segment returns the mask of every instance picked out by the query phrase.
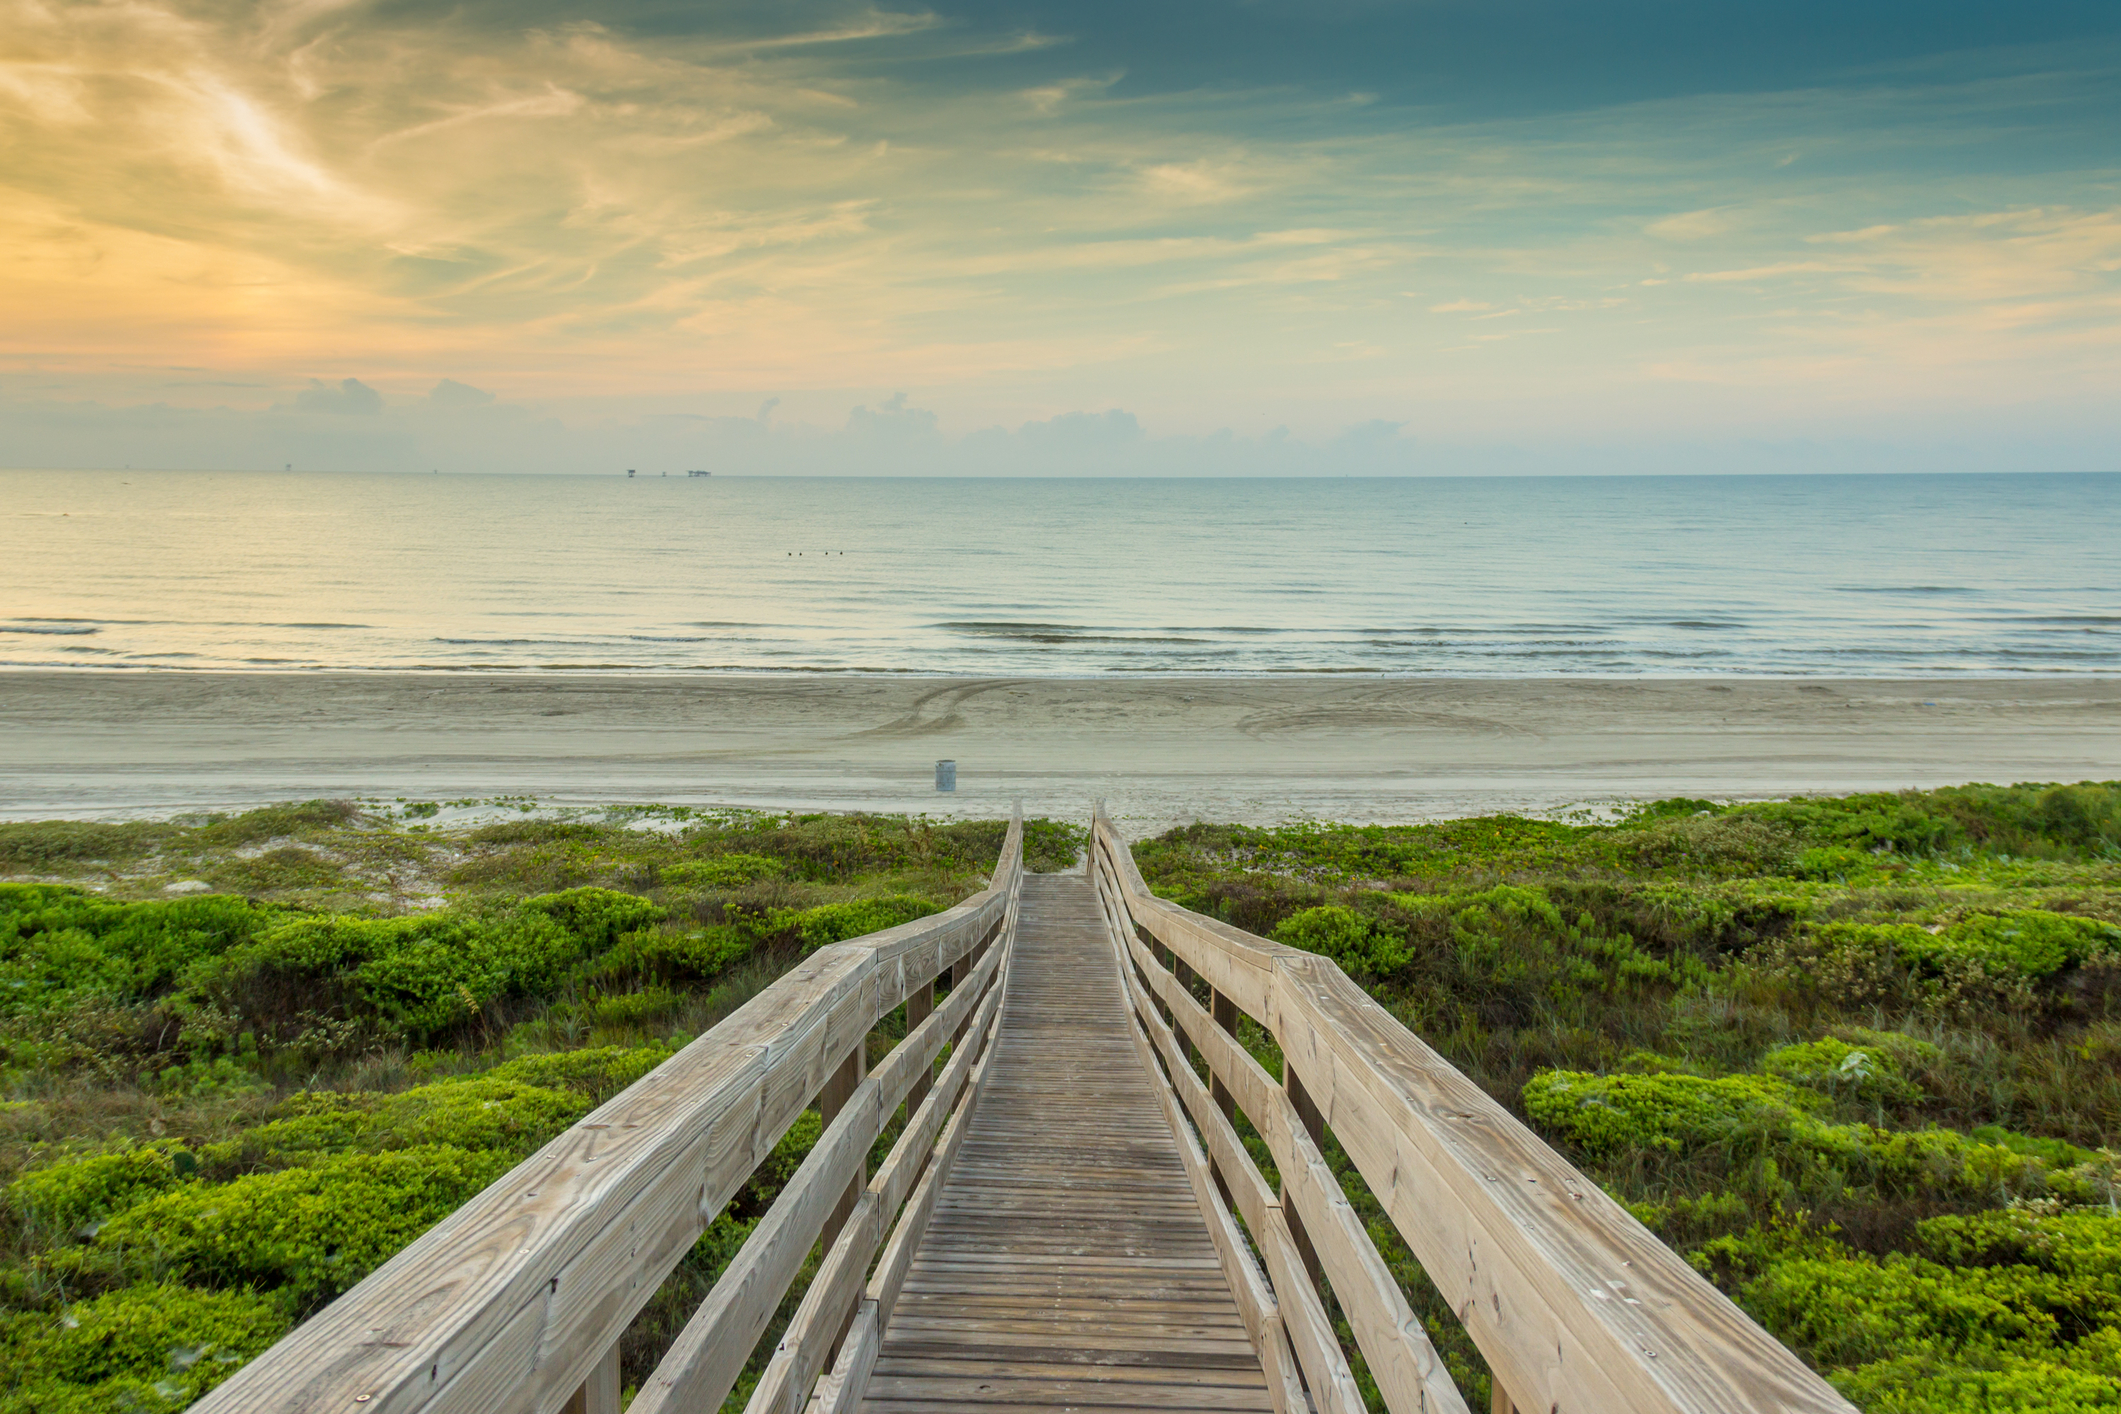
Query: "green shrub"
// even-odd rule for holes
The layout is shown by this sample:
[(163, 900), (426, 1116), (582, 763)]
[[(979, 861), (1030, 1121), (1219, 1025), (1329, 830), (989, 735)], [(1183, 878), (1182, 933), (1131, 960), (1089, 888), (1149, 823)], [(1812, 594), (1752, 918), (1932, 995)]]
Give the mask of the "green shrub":
[(274, 1086), (254, 1070), (232, 1056), (218, 1055), (213, 1057), (199, 1056), (189, 1061), (164, 1067), (152, 1074), (152, 1085), (155, 1091), (165, 1096), (197, 1099), (222, 1098), (270, 1092)]
[(1831, 1198), (1847, 1187), (1872, 1186), (1894, 1194), (1940, 1192), (1992, 1198), (2046, 1189), (2049, 1166), (2041, 1156), (1944, 1129), (1896, 1131), (1861, 1123), (1835, 1124), (1819, 1117), (1826, 1097), (1772, 1076), (1741, 1075), (1712, 1078), (1681, 1074), (1599, 1076), (1580, 1072), (1540, 1071), (1522, 1092), (1525, 1110), (1542, 1128), (1565, 1138), (1594, 1159), (1611, 1160), (1627, 1154), (1689, 1158), (1711, 1156), (1733, 1168), (1751, 1167), (1758, 1180), (1777, 1193), (1793, 1190)]
[(2041, 835), (2060, 844), (2088, 849), (2121, 845), (2121, 788), (2115, 783), (2098, 784), (2087, 782), (2071, 786), (2056, 786), (2040, 792), (2031, 803), (2025, 822)]
[(673, 1054), (659, 1045), (629, 1047), (611, 1046), (522, 1056), (502, 1064), (487, 1073), (486, 1079), (554, 1089), (570, 1089), (584, 1092), (599, 1102), (633, 1084)]
[(1799, 984), (1842, 1006), (1915, 1005), (1935, 1013), (1968, 1016), (1993, 1008), (2029, 1011), (2053, 1001), (2060, 978), (2083, 966), (2121, 964), (2121, 927), (2095, 918), (2027, 908), (1975, 914), (1944, 924), (1835, 921), (1812, 928), (1795, 939), (1768, 945), (1758, 959), (1770, 974)]
[(1795, 878), (1828, 881), (1860, 878), (1873, 871), (1874, 857), (1866, 851), (1846, 846), (1817, 846), (1800, 851), (1791, 862), (1790, 872)]
[[(1543, 889), (1504, 884), (1478, 893), (1449, 895), (1437, 900), (1449, 911), (1461, 945), (1479, 945), (1507, 931), (1528, 929), (1547, 934), (1565, 934), (1570, 930), (1559, 911)], [(1416, 907), (1432, 901), (1403, 896), (1399, 901), (1402, 907)]]
[(210, 895), (167, 901), (116, 904), (73, 889), (45, 886), (0, 885), (0, 1012), (34, 1010), (66, 996), (94, 995), (130, 1002), (149, 1000), (167, 991), (187, 967), (244, 942), (281, 915), (231, 896)]
[(199, 1153), (207, 1177), (224, 1180), (248, 1173), (301, 1166), (351, 1150), (371, 1128), (371, 1118), (365, 1109), (351, 1107), (295, 1114), (244, 1130), (234, 1138), (205, 1146)]
[[(1920, 1099), (1923, 1092), (1903, 1072), (1901, 1059), (1895, 1049), (1883, 1045), (1857, 1046), (1836, 1037), (1774, 1048), (1761, 1057), (1762, 1072), (1826, 1094), (1876, 1102), (1910, 1103)], [(1937, 1048), (1903, 1037), (1935, 1054)]]
[(2121, 1330), (2107, 1328), (2095, 1331), (2056, 1356), (2027, 1355), (2004, 1349), (1969, 1350), (1950, 1357), (1921, 1353), (1898, 1356), (1831, 1374), (1831, 1383), (1869, 1414), (2106, 1414), (2121, 1409)]
[(1790, 870), (1800, 839), (1785, 821), (1732, 813), (1664, 819), (1616, 834), (1605, 844), (1618, 862), (1635, 869), (1723, 877), (1782, 873)]
[(2039, 909), (2019, 909), (1996, 915), (1976, 915), (1946, 928), (1942, 933), (1907, 939), (1900, 945), (1903, 959), (1927, 972), (1947, 975), (1970, 966), (1998, 979), (2043, 979), (2063, 969), (2121, 950), (2121, 928), (2099, 920), (2059, 914)]
[(193, 832), (193, 841), (202, 846), (225, 848), (253, 844), (277, 838), (306, 835), (354, 823), (362, 817), (359, 808), (350, 801), (317, 799), (304, 802), (276, 804), (211, 821)]
[(72, 1233), (184, 1182), (196, 1165), (192, 1155), (179, 1149), (142, 1146), (62, 1161), (21, 1174), (9, 1187), (9, 1200), (29, 1228), (51, 1235)]
[(640, 932), (631, 935), (604, 957), (603, 968), (607, 974), (632, 972), (656, 977), (668, 982), (708, 982), (752, 955), (758, 941), (755, 932), (729, 924), (719, 924), (680, 933)]
[(589, 1112), (592, 1103), (578, 1091), (549, 1089), (491, 1075), (472, 1079), (440, 1082), (391, 1095), (376, 1103), (359, 1144), (370, 1149), (414, 1147), (437, 1144), (522, 1158)]
[(11, 872), (51, 870), (61, 866), (92, 862), (117, 863), (142, 858), (176, 832), (169, 826), (144, 822), (106, 823), (71, 821), (36, 821), (32, 822), (0, 822), (0, 868)]
[(377, 1153), (355, 1153), (288, 1170), (242, 1177), (220, 1185), (190, 1184), (136, 1205), (105, 1223), (95, 1246), (187, 1283), (278, 1291), (298, 1314), (349, 1288), (417, 1236), (503, 1174), (515, 1161), (511, 1153), (474, 1153), (449, 1145), (430, 1145)]
[[(1790, 1243), (1784, 1256), (1768, 1255), (1737, 1293), (1742, 1306), (1869, 1409), (1905, 1410), (1912, 1414), (1977, 1409), (2060, 1410), (2121, 1408), (2121, 1219), (2110, 1212), (2039, 1213), (2022, 1208), (1932, 1219), (1917, 1225), (1914, 1252), (1875, 1257), (1814, 1238)], [(1753, 1238), (1713, 1242), (1709, 1247), (1772, 1252)]]
[(590, 1013), (597, 1025), (610, 1027), (637, 1027), (647, 1025), (671, 1015), (680, 1005), (681, 998), (667, 987), (651, 984), (632, 991), (610, 993), (600, 996), (591, 1004)]
[[(300, 918), (272, 930), (193, 974), (194, 989), (274, 1040), (285, 1041), (303, 1013), (340, 1013), (369, 1019), (415, 1042), (469, 1020), (506, 992), (509, 974), (475, 921), (464, 915), (435, 914), (397, 919), (316, 916)], [(556, 947), (566, 936), (556, 923), (540, 919)]]
[(521, 909), (555, 919), (574, 937), (585, 951), (598, 952), (616, 943), (622, 934), (646, 927), (666, 917), (666, 909), (640, 896), (597, 887), (583, 887), (523, 899)]
[[(302, 1092), (276, 1108), (272, 1120), (200, 1151), (207, 1175), (218, 1178), (311, 1165), (347, 1152), (376, 1152), (440, 1144), (518, 1159), (529, 1154), (587, 1113), (601, 1095), (593, 1085), (575, 1085), (568, 1078), (567, 1056), (526, 1058), (562, 1062), (539, 1067), (509, 1062), (481, 1076), (447, 1080), (391, 1094)], [(607, 1048), (572, 1067), (575, 1079), (592, 1080), (598, 1073), (621, 1077), (641, 1065), (629, 1051)], [(556, 1078), (545, 1084), (533, 1078), (540, 1074)]]
[(1956, 842), (1964, 832), (1950, 814), (1934, 812), (1920, 792), (1903, 795), (1879, 793), (1836, 798), (1818, 798), (1740, 806), (1729, 811), (1730, 817), (1755, 820), (1789, 829), (1814, 844), (1848, 846), (1867, 851), (1914, 853), (1934, 851)]
[(934, 901), (914, 895), (890, 895), (881, 897), (823, 905), (806, 910), (776, 910), (771, 916), (772, 931), (793, 930), (800, 938), (805, 952), (899, 925), (943, 911)]
[(529, 953), (529, 970), (544, 975), (555, 960), (571, 960), (571, 941), (557, 928), (520, 927), (504, 940), (466, 919), (453, 926), (409, 926), (393, 921), (372, 925), (379, 945), (352, 970), (364, 1009), (383, 1019), (390, 1032), (421, 1044), (478, 1018), (489, 1005), (514, 991), (510, 954)]
[(142, 1283), (67, 1308), (56, 1318), (41, 1314), (18, 1315), (9, 1322), (4, 1344), (14, 1389), (0, 1398), (0, 1410), (44, 1413), (54, 1410), (115, 1410), (138, 1406), (176, 1409), (206, 1393), (246, 1361), (272, 1345), (290, 1326), (288, 1314), (273, 1300), (248, 1291), (201, 1291), (173, 1283)]
[(2069, 785), (2025, 784), (2011, 786), (1973, 785), (1936, 791), (1926, 796), (1931, 808), (1954, 819), (1969, 839), (1983, 848), (2020, 854), (2062, 851), (2096, 854), (2112, 850), (2121, 840), (2121, 782), (2086, 782)]
[(1777, 1078), (1753, 1075), (1712, 1078), (1680, 1073), (1600, 1076), (1552, 1069), (1535, 1075), (1523, 1090), (1523, 1107), (1534, 1120), (1593, 1156), (1610, 1157), (1630, 1149), (1675, 1152), (1713, 1145), (1785, 1142), (1802, 1127), (1812, 1128), (1821, 1098)]
[(338, 1015), (366, 1022), (389, 1035), (421, 1044), (463, 1027), (504, 997), (550, 998), (582, 962), (609, 947), (622, 932), (656, 920), (663, 910), (644, 899), (603, 889), (585, 888), (524, 900), (519, 908), (484, 912), (450, 911), (388, 919), (309, 915), (276, 926), (245, 945), (193, 969), (188, 980), (193, 997), (234, 1015), (278, 1042), (293, 1040), (314, 1014)]
[(1409, 961), (1405, 938), (1374, 926), (1369, 918), (1343, 905), (1324, 905), (1293, 914), (1276, 926), (1272, 936), (1279, 942), (1330, 958), (1353, 977), (1363, 978), (1389, 977)]
[(1961, 1267), (2024, 1265), (2055, 1274), (2097, 1310), (2101, 1321), (2121, 1320), (2121, 1217), (2113, 1210), (2048, 1210), (2039, 1204), (1932, 1218), (1917, 1226), (1916, 1249), (1934, 1261)]
[(781, 861), (760, 855), (739, 852), (726, 854), (702, 860), (681, 862), (664, 868), (661, 875), (668, 882), (680, 885), (725, 889), (738, 888), (762, 878), (780, 875), (784, 867)]

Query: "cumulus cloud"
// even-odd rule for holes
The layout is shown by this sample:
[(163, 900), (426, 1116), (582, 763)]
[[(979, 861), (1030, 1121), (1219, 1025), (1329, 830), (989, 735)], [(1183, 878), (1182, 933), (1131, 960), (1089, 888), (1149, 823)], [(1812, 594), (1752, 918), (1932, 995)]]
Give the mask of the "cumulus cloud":
[(493, 393), (445, 377), (434, 385), (427, 396), (428, 403), (436, 408), (447, 409), (468, 409), (486, 406), (496, 401)]
[(1017, 436), (1033, 446), (1067, 452), (1105, 449), (1140, 440), (1145, 434), (1134, 413), (1115, 408), (1102, 413), (1072, 412), (1043, 421), (1027, 422), (1019, 428)]
[[(959, 446), (949, 424), (997, 425), (1002, 461), (1094, 447), (1103, 467), (1223, 456), (1150, 428), (1293, 425), (1316, 446), (1371, 418), (1507, 444), (1534, 421), (1558, 434), (1627, 422), (1646, 438), (1704, 408), (1669, 397), (1671, 369), (1704, 371), (1732, 393), (1719, 416), (1783, 419), (1830, 399), (1896, 417), (1964, 393), (2045, 409), (2110, 401), (2120, 216), (2108, 171), (2068, 159), (2108, 148), (2112, 52), (2096, 45), (1922, 71), (1920, 84), (1872, 65), (1781, 93), (1751, 85), (1632, 102), (1445, 111), (1370, 82), (1248, 88), (1127, 78), (1110, 44), (1068, 46), (1008, 22), (840, 0), (654, 13), (620, 0), (588, 19), (546, 7), (366, 6), (323, 0), (0, 0), (0, 137), (10, 156), (0, 183), (0, 375), (29, 369), (74, 405), (147, 406), (174, 364), (269, 387), (320, 437), (393, 427), (427, 447), (443, 413), (468, 428), (569, 400), (597, 402), (623, 428), (710, 396), (718, 419), (680, 421), (731, 446)], [(1146, 426), (1133, 438), (1024, 409), (1106, 408), (1118, 388)], [(290, 432), (262, 412), (230, 410), (223, 462)], [(624, 451), (548, 454), (524, 445), (539, 466), (623, 460)], [(1538, 311), (1542, 338), (1501, 341), (1515, 310)], [(372, 383), (302, 382), (317, 368), (371, 370)], [(905, 385), (951, 418), (863, 391)], [(206, 379), (168, 396), (205, 413)], [(733, 418), (774, 393), (791, 405)]]
[[(1301, 437), (1280, 426), (1258, 433), (1161, 434), (1126, 410), (1082, 411), (959, 435), (937, 418), (931, 431), (896, 442), (851, 417), (830, 422), (686, 413), (564, 419), (503, 399), (467, 408), (439, 407), (424, 397), (392, 398), (373, 416), (318, 416), (286, 406), (257, 410), (0, 397), (0, 445), (19, 466), (274, 470), (288, 463), (307, 471), (596, 474), (620, 476), (631, 466), (650, 476), (699, 468), (725, 475), (1118, 476), (1286, 476), (1621, 473), (1654, 471), (1959, 470), (2109, 465), (2121, 450), (2110, 424), (2057, 419), (2035, 436), (1966, 407), (1885, 438), (1823, 423), (1804, 432), (1788, 421), (1723, 436), (1677, 427), (1654, 445), (1637, 438), (1586, 438), (1579, 428), (1539, 437), (1530, 427), (1505, 447), (1414, 434), (1398, 420), (1375, 418)], [(1714, 385), (1722, 376), (1713, 368), (1666, 372), (1691, 386)], [(896, 411), (926, 428), (924, 410), (901, 404)], [(873, 417), (892, 410), (888, 401), (865, 409)]]
[(1397, 440), (1401, 429), (1405, 426), (1405, 422), (1382, 419), (1371, 419), (1345, 429), (1335, 439), (1335, 445), (1343, 448), (1373, 450)]
[(357, 379), (348, 377), (335, 386), (312, 379), (309, 387), (298, 392), (294, 401), (294, 408), (299, 412), (371, 416), (379, 415), (384, 407), (380, 393)]
[(860, 441), (879, 441), (896, 445), (928, 440), (937, 435), (938, 419), (934, 412), (908, 406), (907, 394), (898, 392), (876, 409), (858, 405), (850, 411), (845, 428), (847, 436)]
[(1728, 208), (1717, 208), (1676, 214), (1654, 221), (1645, 227), (1646, 233), (1661, 240), (1676, 241), (1698, 241), (1722, 235), (1734, 229), (1739, 224), (1736, 214)]

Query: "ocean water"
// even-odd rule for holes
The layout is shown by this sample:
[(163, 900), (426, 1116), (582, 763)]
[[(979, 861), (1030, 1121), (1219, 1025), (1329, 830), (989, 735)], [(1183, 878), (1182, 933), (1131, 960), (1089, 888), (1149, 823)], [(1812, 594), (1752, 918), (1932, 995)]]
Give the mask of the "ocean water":
[(893, 671), (979, 675), (1330, 672), (1463, 675), (1981, 675), (2121, 672), (2121, 475), (1681, 477), (1346, 480), (888, 480), (0, 471), (0, 666), (20, 668)]

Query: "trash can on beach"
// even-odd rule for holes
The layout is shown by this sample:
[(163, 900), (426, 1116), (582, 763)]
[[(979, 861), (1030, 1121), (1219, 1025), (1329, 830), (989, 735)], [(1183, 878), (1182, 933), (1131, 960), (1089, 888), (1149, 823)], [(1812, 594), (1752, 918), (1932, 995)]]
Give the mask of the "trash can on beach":
[(935, 770), (935, 789), (939, 792), (954, 792), (956, 783), (956, 764), (954, 760), (937, 760)]

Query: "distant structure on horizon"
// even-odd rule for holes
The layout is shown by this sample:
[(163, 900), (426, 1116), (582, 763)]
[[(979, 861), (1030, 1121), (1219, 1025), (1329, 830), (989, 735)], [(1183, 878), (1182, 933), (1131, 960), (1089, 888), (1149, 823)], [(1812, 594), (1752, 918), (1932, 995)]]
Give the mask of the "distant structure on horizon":
[(687, 471), (687, 477), (708, 477), (712, 475), (711, 471), (695, 469)]

